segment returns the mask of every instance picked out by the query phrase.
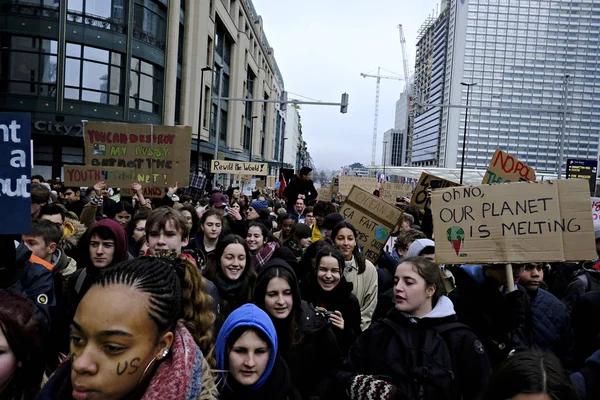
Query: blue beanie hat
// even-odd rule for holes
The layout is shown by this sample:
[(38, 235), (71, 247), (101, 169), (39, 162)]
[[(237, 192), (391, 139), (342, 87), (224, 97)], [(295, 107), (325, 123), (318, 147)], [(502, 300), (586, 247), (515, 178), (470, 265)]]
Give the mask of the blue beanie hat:
[[(250, 386), (249, 390), (254, 391), (260, 388), (266, 381), (271, 373), (277, 356), (278, 346), (277, 333), (273, 324), (269, 316), (262, 310), (254, 304), (245, 304), (232, 312), (225, 321), (219, 332), (216, 343), (216, 353), (217, 369), (222, 370), (226, 370), (227, 342), (230, 335), (237, 327), (250, 327), (258, 329), (266, 335), (270, 342), (270, 352), (267, 366), (263, 374), (256, 383)], [(225, 373), (221, 372), (223, 379), (225, 379)]]
[(261, 210), (268, 208), (268, 202), (265, 200), (255, 200), (249, 205), (258, 213), (260, 213)]

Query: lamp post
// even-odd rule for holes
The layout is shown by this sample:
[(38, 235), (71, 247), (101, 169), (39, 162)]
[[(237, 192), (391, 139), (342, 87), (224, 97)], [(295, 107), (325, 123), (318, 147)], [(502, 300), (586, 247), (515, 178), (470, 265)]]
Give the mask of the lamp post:
[(253, 116), (251, 117), (250, 136), (249, 157), (249, 161), (252, 162), (252, 158), (253, 142), (253, 135), (254, 119), (260, 118), (257, 116)]
[[(388, 143), (388, 141), (383, 141), (383, 169), (384, 179), (386, 176), (386, 147)], [(387, 180), (386, 178), (385, 180)]]
[(281, 148), (281, 155), (280, 166), (279, 175), (281, 176), (284, 163), (284, 159), (285, 141), (289, 138), (283, 138)]
[[(219, 66), (218, 96), (217, 101), (218, 106), (217, 111), (217, 117), (216, 115), (217, 120), (215, 124), (215, 142), (214, 155), (213, 160), (217, 160), (219, 147), (220, 133), (221, 106), (222, 93), (223, 73), (223, 67)], [(217, 178), (218, 174), (214, 172), (213, 181), (213, 187), (217, 187)]]
[(203, 113), (203, 108), (204, 78), (204, 73), (213, 69), (207, 66), (201, 69), (201, 81), (200, 104), (200, 112), (198, 128), (197, 143), (196, 152), (197, 150), (197, 173), (201, 172), (200, 171), (200, 133), (202, 129), (203, 125), (202, 123), (204, 114)]
[(463, 180), (464, 171), (465, 155), (466, 149), (467, 133), (467, 129), (469, 114), (469, 100), (471, 88), (478, 83), (469, 83), (461, 82), (461, 85), (467, 87), (466, 109), (465, 120), (463, 139), (463, 144), (461, 164), (460, 175), (460, 183), (462, 186)]
[(563, 110), (562, 119), (561, 132), (559, 152), (559, 159), (557, 171), (557, 179), (561, 180), (562, 176), (563, 165), (564, 153), (564, 148), (566, 131), (567, 106), (569, 83), (569, 79), (570, 75), (566, 74), (563, 78)]

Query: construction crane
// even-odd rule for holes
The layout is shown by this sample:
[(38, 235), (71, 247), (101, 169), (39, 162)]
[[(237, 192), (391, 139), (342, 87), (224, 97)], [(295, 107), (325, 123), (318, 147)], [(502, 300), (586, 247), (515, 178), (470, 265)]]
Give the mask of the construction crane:
[(375, 166), (376, 152), (377, 141), (378, 119), (379, 105), (380, 89), (380, 85), (381, 79), (387, 79), (403, 81), (405, 78), (390, 76), (381, 76), (380, 72), (382, 68), (378, 67), (377, 75), (372, 75), (361, 73), (360, 75), (364, 78), (376, 78), (376, 99), (375, 106), (374, 123), (374, 127), (372, 147), (372, 151), (371, 166)]
[(398, 25), (399, 30), (400, 40), (402, 52), (403, 61), (403, 65), (405, 81), (405, 91), (410, 94), (409, 91), (409, 84), (410, 86), (409, 75), (408, 56), (406, 44), (406, 40), (404, 35), (402, 23)]

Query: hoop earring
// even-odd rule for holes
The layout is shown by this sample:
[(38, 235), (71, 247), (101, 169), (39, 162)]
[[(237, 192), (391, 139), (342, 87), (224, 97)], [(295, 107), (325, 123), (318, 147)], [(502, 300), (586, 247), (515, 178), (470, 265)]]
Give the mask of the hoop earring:
[(156, 359), (156, 357), (154, 357), (149, 363), (143, 372), (142, 376), (140, 378), (139, 383), (141, 383), (145, 375), (145, 374), (149, 368)]

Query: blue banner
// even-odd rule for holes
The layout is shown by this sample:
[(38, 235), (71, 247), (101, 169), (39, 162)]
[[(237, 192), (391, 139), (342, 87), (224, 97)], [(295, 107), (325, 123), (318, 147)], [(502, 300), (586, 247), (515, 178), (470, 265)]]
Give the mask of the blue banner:
[(0, 113), (0, 209), (2, 213), (2, 222), (0, 226), (0, 234), (16, 234), (31, 233), (31, 208), (30, 183), (32, 163), (31, 144), (31, 122), (29, 113), (5, 113)]

